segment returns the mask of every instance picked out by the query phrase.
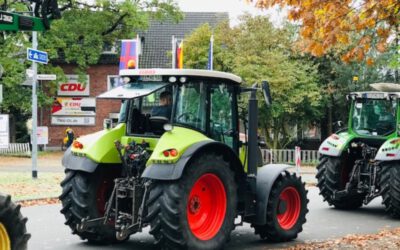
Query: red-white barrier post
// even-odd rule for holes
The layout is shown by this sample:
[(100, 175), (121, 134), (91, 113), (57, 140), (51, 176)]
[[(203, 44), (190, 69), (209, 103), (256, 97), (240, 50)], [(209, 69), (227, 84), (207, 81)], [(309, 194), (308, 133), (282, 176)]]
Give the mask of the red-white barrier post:
[(301, 148), (297, 146), (295, 148), (295, 158), (296, 170), (296, 174), (300, 176), (301, 159)]

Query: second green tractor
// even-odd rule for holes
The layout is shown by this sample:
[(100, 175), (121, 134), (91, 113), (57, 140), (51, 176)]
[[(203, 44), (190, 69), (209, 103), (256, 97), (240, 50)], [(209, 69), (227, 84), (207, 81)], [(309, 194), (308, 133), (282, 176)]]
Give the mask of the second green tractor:
[(371, 85), (378, 91), (353, 92), (346, 97), (351, 103), (348, 125), (347, 129), (343, 129), (332, 135), (323, 142), (319, 149), (321, 156), (317, 176), (320, 193), (329, 204), (339, 209), (356, 209), (369, 202), (378, 196), (382, 197), (387, 213), (396, 218), (400, 218), (400, 110), (399, 106), (400, 94), (400, 89), (397, 84), (381, 83)]

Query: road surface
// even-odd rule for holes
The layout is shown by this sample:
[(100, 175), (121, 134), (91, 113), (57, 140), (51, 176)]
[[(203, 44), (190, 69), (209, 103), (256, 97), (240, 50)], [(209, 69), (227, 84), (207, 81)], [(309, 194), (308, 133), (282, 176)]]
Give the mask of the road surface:
[[(304, 226), (304, 230), (299, 236), (297, 240), (288, 243), (274, 244), (262, 240), (257, 236), (255, 236), (253, 230), (248, 223), (232, 232), (232, 238), (226, 249), (235, 250), (283, 248), (301, 243), (313, 241), (319, 241), (337, 238), (350, 234), (375, 233), (382, 229), (389, 228), (400, 227), (400, 221), (393, 219), (386, 215), (380, 198), (373, 201), (369, 205), (355, 211), (340, 211), (329, 207), (318, 194), (318, 189), (314, 187), (310, 187), (308, 197), (310, 199), (309, 208), (310, 211), (307, 216), (307, 222)], [(72, 235), (69, 228), (64, 225), (64, 218), (59, 212), (61, 205), (46, 205), (22, 208), (22, 213), (29, 218), (27, 225), (28, 231), (33, 235), (29, 242), (28, 249), (38, 250), (53, 249), (62, 250), (70, 249), (78, 250), (89, 249), (109, 250), (107, 249), (128, 250), (138, 249), (143, 250), (155, 250), (152, 236), (148, 234), (148, 227), (141, 233), (131, 236), (130, 240), (122, 244), (105, 246), (92, 246), (81, 240), (76, 235)]]

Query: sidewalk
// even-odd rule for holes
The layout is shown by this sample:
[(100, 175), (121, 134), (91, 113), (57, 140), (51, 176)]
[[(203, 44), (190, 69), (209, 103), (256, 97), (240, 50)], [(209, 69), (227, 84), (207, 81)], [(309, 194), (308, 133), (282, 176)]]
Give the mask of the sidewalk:
[[(55, 152), (46, 152), (39, 156), (37, 162), (39, 172), (64, 172), (64, 169), (61, 164), (61, 160), (64, 153), (65, 152), (57, 151)], [(32, 159), (30, 158), (20, 157), (0, 156), (0, 172), (24, 172), (32, 170)]]

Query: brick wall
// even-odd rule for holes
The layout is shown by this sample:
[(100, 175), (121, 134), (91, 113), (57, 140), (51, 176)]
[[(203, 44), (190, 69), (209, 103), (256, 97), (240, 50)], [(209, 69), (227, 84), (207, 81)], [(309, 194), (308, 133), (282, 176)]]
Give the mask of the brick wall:
[[(105, 118), (109, 118), (109, 113), (118, 113), (121, 101), (117, 100), (96, 99), (96, 121), (95, 126), (70, 126), (74, 131), (76, 136), (80, 136), (92, 133), (101, 130), (103, 127), (103, 121)], [(87, 73), (90, 77), (90, 97), (95, 97), (102, 93), (107, 91), (107, 75), (118, 75), (118, 65), (96, 65), (91, 67), (87, 71)], [(50, 108), (43, 109), (43, 119), (42, 117), (43, 124), (40, 126), (48, 126), (49, 130), (49, 146), (53, 147), (56, 146), (60, 146), (65, 135), (65, 131), (68, 126), (51, 125), (51, 115)], [(74, 66), (70, 65), (60, 65), (64, 70), (65, 74), (74, 74)], [(39, 111), (39, 118), (40, 116), (40, 109)]]

